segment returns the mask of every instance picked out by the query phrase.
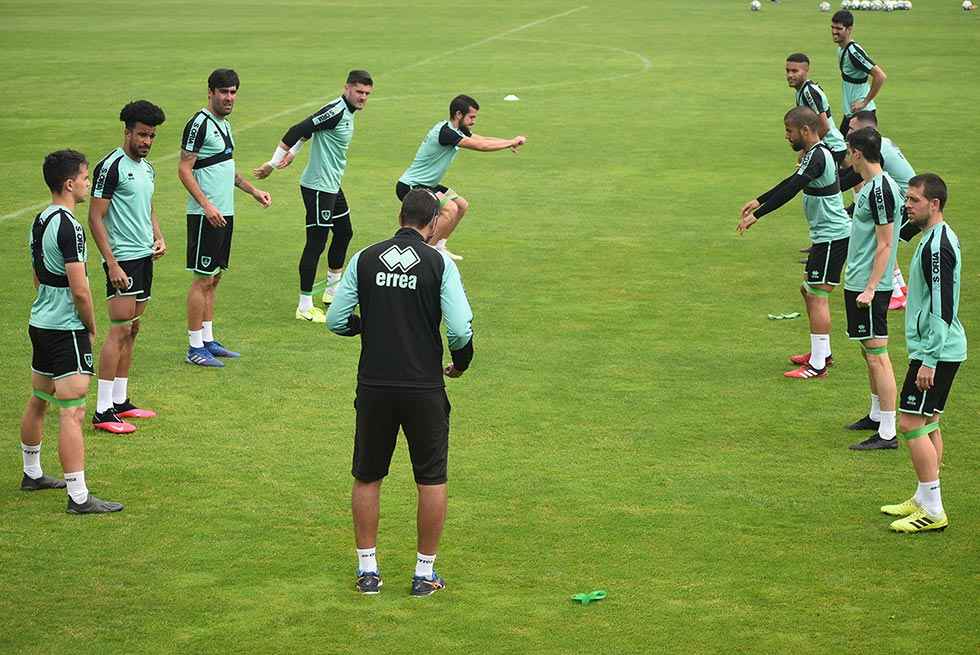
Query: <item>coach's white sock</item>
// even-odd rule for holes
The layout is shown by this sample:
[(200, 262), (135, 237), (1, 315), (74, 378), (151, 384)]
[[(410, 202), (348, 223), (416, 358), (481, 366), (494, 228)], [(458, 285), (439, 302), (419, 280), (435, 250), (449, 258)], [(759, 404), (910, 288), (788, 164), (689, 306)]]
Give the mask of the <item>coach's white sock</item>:
[(101, 413), (111, 408), (113, 403), (113, 398), (114, 380), (105, 380), (99, 379), (98, 382), (97, 405), (96, 412)]
[(868, 414), (869, 418), (874, 421), (880, 421), (880, 400), (878, 395), (872, 394), (870, 395), (871, 401), (870, 408)]
[(919, 482), (917, 492), (916, 490), (915, 499), (922, 508), (931, 516), (938, 517), (944, 513), (941, 497), (940, 484), (939, 480), (929, 482)]
[(128, 378), (116, 377), (113, 382), (113, 386), (112, 399), (114, 404), (121, 404), (125, 402), (128, 397)]
[(890, 440), (896, 437), (896, 411), (880, 411), (880, 425), (878, 431), (879, 436), (884, 439)]
[(188, 330), (189, 341), (190, 347), (195, 348), (204, 348), (203, 337), (203, 330)]
[(364, 549), (356, 549), (358, 560), (358, 571), (363, 573), (378, 572), (378, 567), (376, 555), (376, 547)]
[(436, 555), (426, 555), (421, 553), (417, 553), (417, 560), (415, 572), (415, 577), (423, 577), (428, 579), (432, 579), (434, 560), (436, 559)]
[(83, 503), (87, 501), (89, 493), (85, 481), (84, 471), (70, 473), (65, 473), (65, 481), (67, 485), (67, 493), (75, 503)]
[(29, 445), (22, 443), (23, 463), (23, 470), (26, 475), (33, 479), (39, 479), (43, 474), (40, 460), (41, 444)]
[(810, 364), (815, 370), (820, 370), (826, 367), (826, 359), (830, 352), (830, 334), (810, 334), (811, 344)]
[(304, 312), (309, 310), (313, 308), (313, 300), (311, 295), (300, 293), (299, 297), (298, 308), (299, 312)]

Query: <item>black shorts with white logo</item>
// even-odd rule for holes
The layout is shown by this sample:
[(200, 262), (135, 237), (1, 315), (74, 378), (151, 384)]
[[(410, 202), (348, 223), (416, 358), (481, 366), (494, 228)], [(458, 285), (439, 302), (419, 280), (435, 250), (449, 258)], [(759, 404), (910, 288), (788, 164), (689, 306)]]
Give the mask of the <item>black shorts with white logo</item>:
[(337, 194), (315, 190), (301, 185), (301, 193), (305, 208), (305, 227), (331, 228), (336, 220), (349, 219), (350, 210), (342, 189), (338, 189)]
[(229, 264), (233, 232), (233, 216), (225, 216), (226, 225), (221, 227), (212, 226), (202, 214), (187, 214), (187, 252), (186, 269), (203, 275), (212, 276), (228, 268)]
[(925, 391), (919, 390), (916, 385), (916, 379), (922, 362), (916, 358), (909, 361), (909, 367), (899, 397), (899, 411), (904, 413), (930, 416), (934, 414), (943, 412), (954, 379), (961, 362), (950, 362), (938, 361), (935, 369), (933, 387)]
[(399, 181), (396, 184), (396, 196), (399, 201), (403, 200), (410, 190), (421, 188), (427, 189), (435, 193), (445, 193), (449, 191), (449, 188), (443, 185), (428, 186), (426, 185), (409, 185)]
[(811, 246), (806, 265), (805, 274), (805, 282), (811, 285), (836, 285), (840, 284), (843, 269), (847, 256), (849, 237), (833, 241), (814, 243)]
[(29, 326), (29, 334), (32, 344), (32, 371), (55, 380), (77, 374), (94, 375), (92, 347), (88, 332), (84, 330), (55, 330)]
[(405, 432), (415, 480), (419, 485), (434, 485), (446, 483), (447, 471), (450, 404), (444, 388), (422, 390), (358, 385), (355, 402), (356, 422), (352, 470), (353, 477), (363, 482), (377, 481), (387, 476), (400, 428)]
[(868, 307), (858, 307), (856, 301), (861, 292), (844, 289), (845, 308), (847, 319), (847, 333), (849, 338), (857, 340), (864, 340), (888, 337), (887, 320), (888, 307), (892, 293), (890, 290), (875, 292), (872, 302)]
[(150, 300), (153, 275), (153, 259), (151, 255), (140, 259), (117, 262), (126, 274), (128, 279), (128, 285), (126, 289), (118, 289), (114, 287), (109, 279), (107, 262), (103, 262), (103, 267), (106, 277), (106, 300), (116, 297), (135, 296), (137, 302), (144, 302)]

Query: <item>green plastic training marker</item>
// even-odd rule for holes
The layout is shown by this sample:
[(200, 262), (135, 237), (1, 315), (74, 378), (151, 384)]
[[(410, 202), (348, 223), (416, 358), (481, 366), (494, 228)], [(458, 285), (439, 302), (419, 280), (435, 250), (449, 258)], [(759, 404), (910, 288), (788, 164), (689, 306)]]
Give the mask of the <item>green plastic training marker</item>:
[(593, 601), (598, 601), (606, 598), (607, 594), (606, 590), (595, 590), (589, 593), (582, 593), (576, 594), (571, 597), (573, 601), (579, 602), (583, 605), (587, 605)]
[(791, 312), (793, 313), (777, 314), (767, 314), (769, 320), (781, 320), (794, 319), (799, 317), (802, 315), (798, 312)]

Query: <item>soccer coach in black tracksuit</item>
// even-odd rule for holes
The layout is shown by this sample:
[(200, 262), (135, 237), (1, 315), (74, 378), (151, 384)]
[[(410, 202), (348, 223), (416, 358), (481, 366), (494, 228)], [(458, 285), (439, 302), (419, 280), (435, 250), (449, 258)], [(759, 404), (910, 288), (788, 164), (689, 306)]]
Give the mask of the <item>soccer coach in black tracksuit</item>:
[[(432, 234), (439, 211), (438, 199), (427, 189), (415, 189), (404, 197), (399, 217), (400, 228), (392, 238), (363, 249), (351, 258), (328, 312), (327, 325), (331, 331), (344, 336), (362, 335), (355, 408), (357, 417), (352, 470), (353, 477), (352, 506), (359, 563), (357, 589), (365, 593), (376, 593), (381, 584), (375, 553), (381, 482), (387, 474), (400, 426), (405, 432), (418, 492), (418, 557), (411, 593), (425, 596), (446, 585), (432, 568), (447, 510), (447, 461), (450, 405), (445, 392), (443, 376), (458, 378), (468, 367), (473, 355), (471, 320), (472, 315), (455, 262), (424, 242)], [(443, 349), (439, 326), (444, 320), (453, 363), (443, 369)], [(361, 309), (360, 318), (352, 312), (358, 304)]]

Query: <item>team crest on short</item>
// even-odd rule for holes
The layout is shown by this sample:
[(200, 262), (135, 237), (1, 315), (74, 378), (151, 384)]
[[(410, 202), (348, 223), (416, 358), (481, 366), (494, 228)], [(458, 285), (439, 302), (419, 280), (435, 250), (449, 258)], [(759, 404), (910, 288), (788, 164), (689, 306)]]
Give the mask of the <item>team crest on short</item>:
[(332, 210), (320, 210), (320, 217), (322, 221), (326, 223), (330, 221), (332, 214)]
[(810, 277), (815, 279), (820, 277), (820, 274), (818, 270), (815, 270), (810, 272)]
[(208, 256), (205, 256), (201, 257), (201, 262), (203, 267), (207, 267), (211, 265), (212, 258)]
[(93, 365), (93, 354), (89, 353), (85, 353), (87, 354), (84, 354), (84, 359), (85, 363), (88, 367), (92, 367)]
[(867, 330), (867, 326), (863, 324), (859, 324), (857, 327), (859, 332), (866, 332)]
[(410, 246), (403, 250), (394, 245), (392, 245), (380, 255), (380, 259), (385, 266), (392, 272), (399, 270), (406, 273), (421, 261), (416, 251)]
[(127, 289), (132, 289), (134, 283), (132, 277), (128, 277), (127, 280)]

